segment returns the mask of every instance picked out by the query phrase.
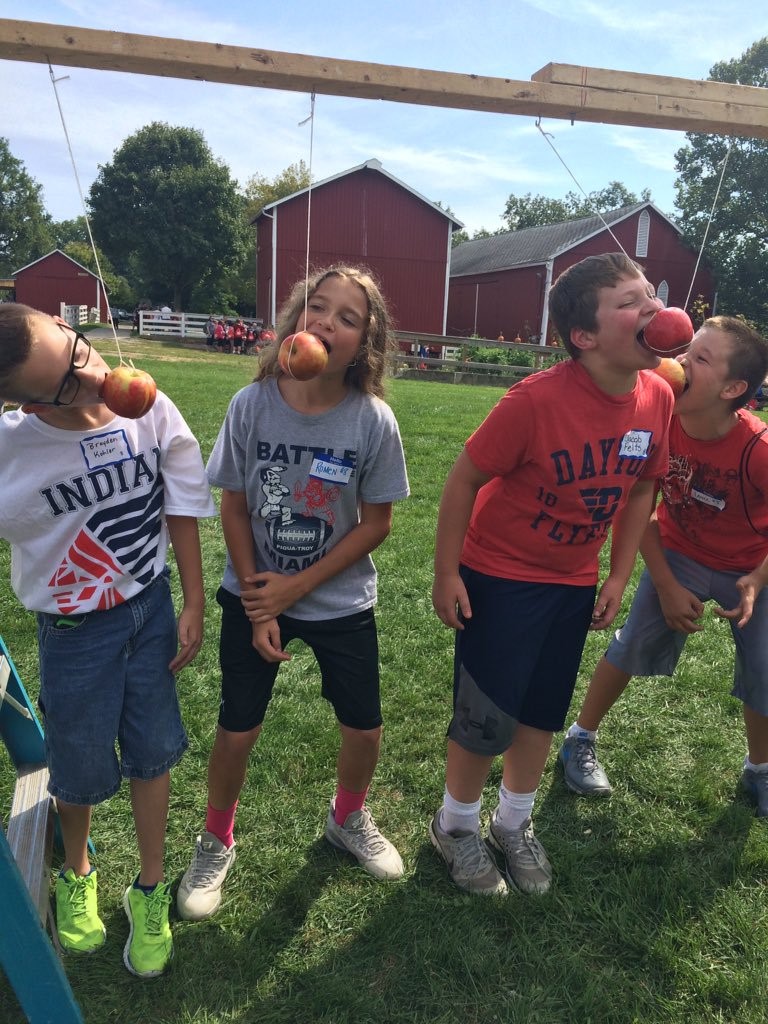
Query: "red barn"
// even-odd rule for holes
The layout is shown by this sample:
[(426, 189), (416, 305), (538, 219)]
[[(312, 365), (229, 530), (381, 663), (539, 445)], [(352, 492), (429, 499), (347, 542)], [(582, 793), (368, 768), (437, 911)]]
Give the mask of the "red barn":
[(106, 322), (108, 315), (108, 301), (97, 275), (61, 251), (57, 249), (18, 270), (14, 273), (16, 301), (26, 304), (51, 315), (61, 315), (61, 304), (98, 309), (98, 321)]
[(448, 335), (496, 338), (501, 334), (510, 342), (518, 336), (524, 341), (553, 340), (553, 326), (548, 321), (548, 298), (551, 284), (563, 270), (588, 256), (622, 249), (645, 268), (645, 275), (665, 305), (685, 307), (690, 313), (692, 303), (700, 296), (707, 305), (706, 315), (713, 314), (716, 299), (713, 279), (707, 268), (696, 269), (697, 254), (682, 243), (680, 228), (648, 201), (605, 214), (507, 233), (463, 243), (452, 250), (447, 327)]
[(397, 328), (404, 331), (445, 334), (448, 294), (448, 273), (452, 232), (462, 227), (461, 223), (383, 169), (379, 161), (373, 159), (266, 206), (255, 220), (257, 232), (257, 314), (271, 324), (294, 283), (305, 276), (308, 216), (310, 224), (310, 267), (317, 268), (339, 262), (368, 266), (380, 283)]

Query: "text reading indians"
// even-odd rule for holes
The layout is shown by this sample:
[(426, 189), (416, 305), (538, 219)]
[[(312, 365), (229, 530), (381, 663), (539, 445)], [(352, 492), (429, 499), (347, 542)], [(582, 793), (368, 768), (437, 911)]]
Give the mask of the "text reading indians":
[[(583, 444), (580, 453), (571, 453), (566, 448), (550, 453), (556, 488), (605, 477), (635, 477), (640, 474), (647, 459), (657, 449), (648, 431), (629, 431), (622, 439), (612, 438), (600, 439), (596, 448), (588, 442)], [(542, 488), (538, 488), (537, 499), (543, 507), (530, 524), (533, 530), (545, 530), (549, 539), (569, 545), (589, 543), (604, 538), (621, 503), (623, 488), (620, 480), (610, 485), (579, 488), (579, 494), (589, 518), (589, 523), (565, 523), (547, 509), (553, 509), (558, 503), (557, 494)]]
[(150, 453), (143, 453), (100, 467), (45, 488), (40, 491), (55, 517), (82, 508), (88, 508), (119, 495), (146, 488), (154, 483), (159, 474), (160, 447), (153, 447)]

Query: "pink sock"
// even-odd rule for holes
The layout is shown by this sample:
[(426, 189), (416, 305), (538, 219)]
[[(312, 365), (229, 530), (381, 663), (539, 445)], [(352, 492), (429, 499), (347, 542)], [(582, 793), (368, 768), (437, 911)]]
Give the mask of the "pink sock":
[(348, 816), (352, 813), (360, 810), (363, 806), (367, 793), (367, 789), (361, 792), (357, 793), (346, 789), (338, 784), (334, 802), (334, 819), (338, 825), (343, 826)]
[(230, 808), (223, 810), (216, 809), (208, 802), (205, 830), (215, 835), (228, 849), (234, 844), (233, 830), (236, 809), (238, 805), (238, 800)]

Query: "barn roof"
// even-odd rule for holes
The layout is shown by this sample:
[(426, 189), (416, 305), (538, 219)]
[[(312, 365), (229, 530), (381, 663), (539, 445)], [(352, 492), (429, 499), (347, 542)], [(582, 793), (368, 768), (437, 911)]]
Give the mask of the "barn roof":
[(59, 249), (55, 249), (42, 256), (35, 260), (13, 272), (12, 276), (15, 278), (24, 271), (57, 253), (73, 264), (81, 270), (86, 272), (93, 277), (98, 279), (98, 275), (93, 272), (73, 258)]
[[(454, 226), (453, 230), (462, 229), (465, 225), (435, 203), (430, 201), (411, 187), (387, 171), (378, 159), (372, 158), (357, 166), (348, 169), (312, 184), (311, 188), (313, 192), (319, 188), (334, 181), (362, 170), (367, 169), (380, 173), (430, 207), (450, 221)], [(292, 200), (308, 192), (310, 188), (306, 188), (266, 205), (252, 223), (259, 219), (265, 212)]]
[(493, 272), (521, 266), (542, 264), (579, 244), (605, 229), (605, 224), (611, 226), (628, 218), (645, 208), (652, 209), (671, 224), (679, 234), (680, 228), (650, 202), (642, 202), (606, 213), (544, 226), (532, 227), (465, 242), (455, 247), (451, 254), (450, 276), (455, 277), (473, 274)]

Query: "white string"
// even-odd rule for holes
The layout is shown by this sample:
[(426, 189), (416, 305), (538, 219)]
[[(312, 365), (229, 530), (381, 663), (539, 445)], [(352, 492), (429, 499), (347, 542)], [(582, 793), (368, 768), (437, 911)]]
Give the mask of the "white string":
[[(109, 311), (109, 298), (103, 277), (97, 252), (92, 233), (88, 214), (66, 123), (56, 83), (61, 80), (65, 80), (70, 76), (65, 76), (61, 79), (55, 79), (52, 66), (49, 61), (48, 67), (65, 138), (84, 215), (88, 235), (96, 267), (99, 282), (107, 301), (107, 311)], [(113, 318), (109, 316), (120, 362), (124, 362)]]
[(628, 259), (630, 258), (622, 245), (605, 220), (601, 213), (593, 204), (588, 195), (558, 152), (552, 141), (552, 135), (544, 131), (541, 125), (541, 120), (539, 117), (536, 122), (536, 126), (551, 148), (559, 160), (586, 200), (588, 207), (598, 216), (602, 223), (621, 251)]
[(702, 256), (707, 237), (713, 220), (716, 207), (724, 177), (727, 164), (733, 144), (733, 140), (729, 140), (728, 147), (723, 161), (721, 173), (707, 223), (699, 252), (693, 273), (690, 287), (685, 301), (684, 310), (688, 305), (694, 285), (696, 276)]
[(310, 122), (309, 170), (309, 185), (307, 195), (307, 223), (306, 244), (305, 277), (304, 318), (304, 323), (306, 328), (308, 305), (308, 286), (310, 251), (311, 205), (312, 191), (312, 171), (313, 149), (315, 102), (315, 94), (314, 89), (311, 94), (311, 108), (309, 116), (299, 123), (299, 127)]

